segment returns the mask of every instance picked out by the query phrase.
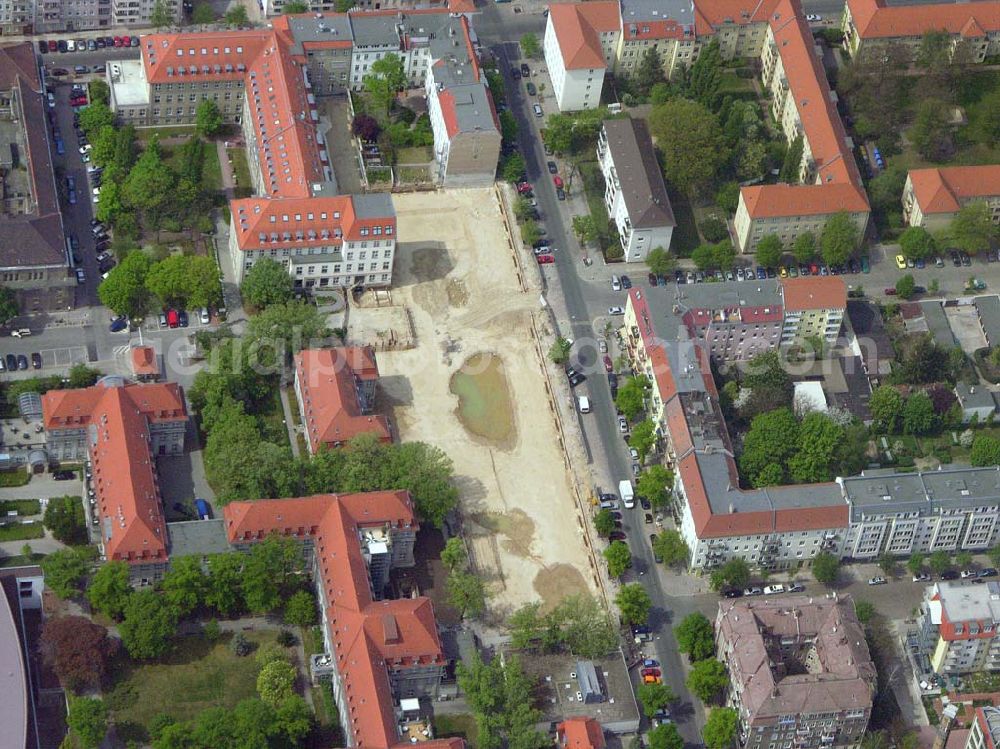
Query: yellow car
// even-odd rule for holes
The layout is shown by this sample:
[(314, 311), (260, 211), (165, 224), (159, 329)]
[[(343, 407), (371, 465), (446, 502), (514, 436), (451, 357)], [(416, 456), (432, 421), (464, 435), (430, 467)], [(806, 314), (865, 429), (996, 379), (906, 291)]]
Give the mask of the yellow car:
[(896, 264), (899, 269), (906, 269), (907, 265), (906, 258), (901, 254), (895, 256), (895, 260)]
[(789, 275), (787, 269), (784, 265), (780, 265), (782, 266), (779, 266), (779, 274), (781, 278), (785, 278)]

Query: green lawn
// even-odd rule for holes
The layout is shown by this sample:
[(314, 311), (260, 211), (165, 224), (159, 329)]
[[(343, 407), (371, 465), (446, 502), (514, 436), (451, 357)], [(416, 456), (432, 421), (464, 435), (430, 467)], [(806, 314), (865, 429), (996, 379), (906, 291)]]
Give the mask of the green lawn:
[[(259, 669), (253, 654), (242, 658), (234, 655), (229, 648), (229, 637), (224, 636), (214, 643), (200, 636), (180, 639), (173, 653), (161, 662), (146, 664), (131, 664), (118, 672), (118, 679), (105, 699), (112, 713), (112, 720), (130, 736), (144, 736), (151, 721), (159, 713), (165, 713), (180, 721), (190, 720), (203, 710), (212, 707), (232, 708), (242, 700), (256, 696), (256, 680)], [(272, 631), (246, 633), (246, 638), (259, 646), (276, 641), (277, 632)]]
[(398, 149), (396, 163), (399, 164), (425, 164), (433, 159), (432, 147), (408, 147)]
[(192, 135), (195, 131), (195, 125), (182, 125), (180, 126), (156, 127), (140, 127), (136, 129), (137, 139), (143, 143), (148, 142), (155, 135), (161, 139)]
[(464, 737), (470, 749), (477, 749), (477, 729), (474, 716), (470, 714), (458, 714), (454, 715), (442, 714), (436, 714), (433, 719), (434, 734), (436, 738)]
[(36, 499), (23, 499), (21, 500), (14, 500), (0, 501), (0, 516), (5, 517), (8, 512), (15, 511), (20, 515), (37, 515), (41, 513), (41, 508), (40, 501)]
[(202, 175), (203, 183), (206, 190), (215, 192), (223, 189), (221, 170), (218, 154), (218, 149), (214, 141), (210, 141), (206, 144)]
[(23, 486), (29, 483), (32, 475), (23, 469), (8, 470), (0, 471), (0, 487), (16, 487)]
[(238, 187), (249, 188), (253, 187), (248, 164), (245, 152), (242, 148), (230, 148), (227, 152), (232, 161), (233, 174)]
[(44, 535), (44, 529), (41, 522), (23, 523), (14, 523), (0, 524), (0, 541), (21, 541), (42, 538)]

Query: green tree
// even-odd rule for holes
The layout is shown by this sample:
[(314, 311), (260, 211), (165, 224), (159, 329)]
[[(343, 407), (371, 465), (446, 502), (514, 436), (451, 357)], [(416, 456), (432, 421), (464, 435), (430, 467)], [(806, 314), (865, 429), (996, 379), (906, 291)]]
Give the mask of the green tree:
[(469, 665), (459, 664), (457, 671), (458, 684), (476, 718), (477, 730), (477, 743), (480, 749), (500, 749), (504, 746), (514, 749), (537, 749), (547, 743), (548, 738), (534, 728), (542, 714), (532, 706), (535, 686), (525, 674), (516, 655), (506, 659), (494, 658), (488, 663), (484, 663), (477, 652)]
[(282, 14), (287, 15), (309, 13), (309, 7), (307, 3), (302, 0), (290, 0), (290, 2), (286, 2), (282, 9)]
[(812, 565), (812, 570), (814, 578), (819, 582), (830, 585), (836, 580), (839, 573), (840, 562), (834, 555), (827, 552), (820, 552), (813, 558)]
[(615, 399), (616, 407), (628, 421), (632, 421), (644, 410), (646, 394), (650, 386), (649, 381), (643, 376), (636, 376), (630, 378), (621, 386)]
[(98, 79), (88, 82), (88, 92), (91, 104), (92, 105), (96, 103), (108, 106), (110, 102), (110, 87), (104, 80)]
[(263, 613), (276, 610), (281, 603), (281, 591), (295, 573), (301, 569), (303, 563), (300, 549), (293, 539), (272, 534), (263, 541), (254, 544), (244, 560), (242, 575), (242, 592), (247, 605), (254, 613)]
[(549, 357), (552, 362), (558, 365), (565, 364), (569, 359), (570, 352), (573, 344), (565, 338), (558, 336), (549, 349)]
[(804, 148), (804, 138), (800, 135), (794, 138), (790, 143), (785, 155), (779, 174), (779, 180), (783, 182), (795, 184), (799, 182), (799, 178), (802, 159)]
[(680, 534), (675, 530), (666, 530), (658, 535), (653, 543), (653, 550), (663, 560), (664, 564), (675, 567), (686, 566), (690, 557), (690, 551)]
[(520, 230), (521, 238), (524, 244), (528, 246), (532, 246), (540, 240), (541, 234), (537, 223), (530, 219), (522, 223)]
[(628, 439), (628, 444), (638, 452), (640, 464), (644, 462), (650, 450), (654, 447), (656, 439), (654, 423), (650, 419), (646, 419), (634, 426)]
[(695, 663), (687, 677), (686, 684), (691, 692), (706, 704), (715, 702), (728, 686), (729, 678), (727, 671), (723, 663), (714, 658), (706, 658)]
[(726, 586), (739, 589), (746, 587), (750, 581), (751, 575), (750, 566), (743, 557), (736, 557), (729, 560), (722, 566), (711, 573), (710, 582), (712, 589), (718, 591)]
[(521, 50), (525, 57), (532, 59), (542, 59), (542, 53), (541, 45), (536, 34), (532, 33), (526, 33), (521, 36), (520, 41)]
[(294, 282), (286, 269), (278, 262), (269, 258), (264, 258), (256, 261), (244, 276), (240, 289), (245, 302), (257, 309), (263, 309), (272, 304), (284, 304), (290, 302), (294, 296)]
[(504, 110), (497, 115), (501, 126), (501, 136), (503, 144), (516, 144), (518, 129), (518, 124), (516, 119), (510, 110)]
[(718, 94), (722, 78), (722, 59), (718, 41), (714, 37), (700, 52), (697, 59), (691, 67), (687, 76), (686, 95), (691, 99), (700, 104), (708, 110), (714, 110), (717, 105)]
[(191, 20), (193, 24), (198, 25), (213, 24), (217, 19), (217, 15), (209, 2), (203, 2), (194, 6), (191, 16)]
[(139, 211), (145, 223), (156, 228), (173, 199), (175, 184), (175, 174), (163, 162), (154, 136), (129, 172), (123, 184), (122, 200), (125, 206)]
[(712, 624), (705, 615), (700, 612), (693, 612), (685, 617), (674, 629), (679, 651), (687, 654), (692, 663), (712, 657), (715, 652), (714, 634)]
[(667, 250), (662, 247), (658, 246), (647, 252), (646, 261), (647, 266), (651, 272), (659, 276), (665, 276), (672, 272), (676, 266), (676, 258)]
[(171, 25), (175, 20), (165, 0), (155, 0), (150, 17), (150, 23), (154, 28), (159, 29)]
[(715, 198), (716, 205), (729, 215), (734, 215), (739, 205), (740, 187), (739, 182), (726, 182), (717, 190)]
[(449, 575), (446, 581), (446, 589), (449, 603), (464, 617), (478, 618), (486, 611), (486, 598), (485, 587), (482, 579), (473, 573), (460, 570), (453, 570)]
[(733, 267), (736, 255), (736, 251), (729, 239), (725, 239), (715, 244), (712, 249), (714, 265), (718, 268), (725, 270)]
[(651, 466), (640, 474), (636, 482), (636, 493), (648, 500), (655, 509), (663, 508), (669, 501), (671, 494), (671, 488), (674, 483), (674, 475), (661, 464)]
[(874, 605), (871, 602), (863, 600), (857, 600), (855, 603), (855, 612), (858, 619), (861, 624), (868, 624), (874, 617), (877, 612)]
[(199, 134), (207, 137), (211, 137), (217, 134), (222, 129), (223, 123), (223, 116), (218, 106), (214, 100), (210, 99), (204, 99), (197, 105), (195, 119), (196, 129)]
[(683, 749), (684, 745), (684, 741), (679, 732), (675, 723), (670, 722), (658, 725), (651, 730), (647, 735), (649, 743), (649, 749)]
[(934, 551), (928, 558), (927, 563), (933, 572), (939, 576), (951, 569), (952, 565), (952, 561), (950, 555), (945, 551)]
[(111, 225), (117, 227), (124, 208), (121, 189), (118, 183), (109, 177), (103, 180), (101, 189), (100, 202), (96, 207), (95, 216), (98, 220)]
[(93, 576), (86, 592), (87, 598), (93, 608), (108, 617), (117, 620), (121, 620), (129, 599), (133, 592), (129, 578), (129, 565), (123, 561), (109, 561), (102, 565)]
[(636, 696), (642, 707), (644, 715), (649, 719), (653, 718), (658, 712), (667, 708), (676, 698), (672, 690), (668, 685), (661, 683), (643, 683), (636, 688)]
[(729, 154), (721, 128), (715, 115), (702, 104), (684, 99), (676, 99), (653, 108), (649, 116), (649, 129), (663, 152), (667, 180), (683, 192), (697, 194), (711, 188), (719, 171), (728, 160)]
[(803, 232), (794, 241), (792, 250), (795, 258), (799, 263), (809, 263), (814, 259), (816, 252), (816, 237), (810, 232)]
[(266, 704), (275, 707), (293, 694), (293, 688), (296, 676), (296, 669), (287, 660), (272, 660), (261, 668), (257, 680), (257, 690), (262, 701)]
[(900, 235), (899, 242), (903, 253), (906, 257), (914, 259), (925, 259), (933, 256), (936, 251), (936, 244), (933, 236), (923, 227), (910, 226)]
[(695, 265), (700, 270), (708, 270), (716, 267), (716, 257), (714, 251), (714, 246), (710, 244), (701, 244), (692, 251), (691, 258)]
[(922, 573), (925, 565), (926, 559), (925, 555), (919, 552), (911, 555), (907, 562), (907, 568), (914, 577)]
[(83, 552), (76, 549), (61, 549), (46, 556), (41, 560), (40, 565), (44, 575), (46, 587), (51, 590), (62, 599), (66, 599), (76, 595), (79, 591), (80, 584), (87, 572), (87, 562)]
[(949, 231), (953, 242), (968, 253), (975, 254), (988, 249), (997, 232), (996, 226), (992, 220), (989, 208), (984, 201), (975, 201), (962, 207), (950, 224)]
[(911, 274), (906, 274), (897, 280), (895, 287), (896, 292), (899, 297), (905, 300), (911, 299), (915, 294), (915, 290), (916, 284), (915, 280)]
[(821, 250), (824, 262), (828, 265), (839, 265), (845, 262), (858, 246), (859, 238), (858, 229), (846, 211), (839, 211), (830, 217), (825, 223), (820, 241)]
[(877, 561), (879, 568), (887, 575), (892, 575), (896, 567), (896, 561), (894, 556), (888, 553), (884, 553), (878, 557)]
[(101, 699), (90, 697), (72, 697), (69, 701), (69, 712), (67, 718), (67, 725), (85, 749), (96, 749), (103, 741), (107, 732), (108, 724), (108, 708)]
[(397, 54), (387, 54), (372, 64), (369, 73), (364, 76), (363, 81), (364, 87), (371, 97), (376, 105), (388, 115), (395, 101), (397, 93), (405, 87), (407, 80), (402, 59)]
[(643, 586), (638, 583), (629, 583), (620, 588), (615, 598), (615, 602), (621, 613), (622, 621), (627, 624), (645, 624), (648, 620), (652, 604), (651, 598)]
[(925, 99), (918, 105), (914, 123), (907, 134), (909, 140), (924, 158), (937, 161), (945, 155), (950, 145), (951, 137), (946, 110), (948, 106), (936, 99)]
[(265, 346), (273, 346), (278, 354), (287, 360), (303, 349), (320, 345), (329, 335), (324, 315), (313, 305), (302, 302), (291, 302), (284, 304), (272, 304), (251, 318), (249, 328), (250, 337)]
[(207, 561), (209, 573), (207, 577), (207, 588), (205, 592), (205, 604), (213, 608), (224, 616), (229, 616), (237, 612), (243, 605), (241, 588), (242, 584), (242, 555), (227, 553), (220, 553), (209, 556)]
[(644, 96), (649, 96), (655, 86), (664, 81), (663, 64), (656, 47), (648, 47), (639, 62), (632, 80), (638, 93)]
[(925, 392), (915, 392), (908, 397), (904, 406), (902, 420), (904, 433), (912, 435), (923, 435), (931, 433), (937, 428), (938, 420), (934, 412), (933, 403)]
[(609, 575), (614, 578), (620, 578), (632, 565), (632, 557), (631, 552), (627, 544), (621, 541), (614, 541), (602, 552), (607, 562)]
[(440, 555), (441, 561), (449, 571), (457, 570), (464, 570), (468, 563), (468, 553), (464, 543), (460, 537), (454, 536), (447, 541)]
[(756, 486), (764, 485), (757, 480), (763, 471), (773, 464), (779, 466), (784, 474), (789, 460), (794, 456), (800, 442), (799, 433), (800, 425), (790, 408), (783, 407), (754, 416), (744, 440), (743, 451), (739, 458), (739, 465), (742, 472)]
[(250, 24), (246, 9), (243, 5), (239, 4), (230, 8), (226, 13), (224, 19), (228, 25), (238, 27), (246, 27)]
[(811, 412), (804, 417), (800, 425), (798, 450), (789, 460), (789, 472), (795, 481), (803, 483), (815, 483), (833, 480), (836, 456), (844, 438), (844, 428), (832, 420), (827, 414), (820, 412)]
[(80, 127), (89, 138), (93, 138), (103, 131), (103, 128), (113, 126), (114, 120), (114, 114), (107, 104), (95, 103), (93, 102), (80, 112), (79, 119)]
[(503, 180), (514, 184), (520, 181), (524, 178), (526, 167), (524, 159), (522, 155), (518, 153), (512, 153), (503, 160), (501, 174)]
[(607, 538), (616, 528), (615, 520), (610, 509), (601, 509), (594, 515), (594, 525), (595, 529), (600, 536)]
[(184, 617), (194, 611), (206, 601), (209, 582), (203, 571), (200, 557), (193, 555), (188, 556), (172, 557), (169, 571), (165, 575), (161, 583), (160, 587), (166, 600), (177, 612), (179, 616)]
[(156, 658), (164, 654), (170, 648), (172, 639), (175, 634), (178, 619), (177, 612), (161, 595), (149, 588), (134, 592), (129, 598), (124, 609), (124, 618), (118, 628), (123, 644), (131, 657), (137, 660), (147, 660)]
[(82, 497), (64, 496), (49, 499), (43, 516), (43, 524), (53, 535), (59, 541), (68, 545), (79, 545), (88, 543), (88, 537)]
[(907, 174), (906, 168), (897, 162), (890, 162), (887, 167), (872, 179), (868, 185), (868, 194), (872, 205), (885, 215), (895, 213), (901, 222), (901, 202)]
[(601, 229), (598, 222), (593, 215), (588, 213), (588, 214), (573, 216), (572, 221), (572, 226), (574, 233), (582, 244), (596, 243), (600, 239), (601, 233)]
[(969, 552), (964, 551), (956, 554), (955, 559), (955, 563), (962, 568), (967, 568), (971, 566), (973, 562), (973, 555)]
[(707, 749), (728, 749), (733, 745), (739, 725), (739, 716), (734, 708), (714, 708), (709, 715), (702, 731), (702, 737)]
[(994, 466), (1000, 465), (1000, 439), (986, 434), (977, 434), (974, 438), (970, 453), (970, 461), (972, 465), (977, 467)]
[(872, 392), (869, 401), (869, 408), (876, 425), (879, 430), (889, 433), (893, 433), (897, 431), (902, 416), (905, 403), (903, 397), (897, 389), (890, 385), (881, 385)]
[(768, 234), (757, 243), (755, 251), (758, 264), (767, 267), (774, 267), (779, 264), (783, 251), (783, 245), (779, 237), (774, 234)]
[(7, 287), (0, 287), (0, 324), (5, 324), (9, 322), (19, 314), (19, 309), (14, 291)]

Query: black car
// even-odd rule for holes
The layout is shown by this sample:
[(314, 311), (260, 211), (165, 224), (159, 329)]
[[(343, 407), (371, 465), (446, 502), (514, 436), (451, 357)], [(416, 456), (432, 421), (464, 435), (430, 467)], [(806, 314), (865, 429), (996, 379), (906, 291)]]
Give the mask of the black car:
[(105, 43), (106, 47), (111, 48), (115, 47), (114, 41), (114, 37), (109, 36), (104, 38)]
[(561, 201), (566, 201), (566, 194), (563, 188), (556, 188), (557, 199)]
[(42, 359), (39, 353), (36, 352), (31, 354), (31, 362), (34, 369), (42, 369)]
[(650, 501), (644, 497), (638, 497), (640, 501), (640, 504), (643, 510), (651, 510), (652, 508)]
[(535, 96), (537, 92), (537, 87), (530, 81), (526, 83), (526, 87), (527, 93), (531, 96)]
[(521, 78), (521, 74), (519, 69), (515, 68), (511, 68), (511, 74), (513, 79), (518, 80)]
[(48, 46), (47, 41), (43, 40), (39, 40), (37, 44), (38, 46), (38, 50), (40, 54), (44, 54), (48, 52)]
[(743, 590), (736, 588), (726, 588), (721, 591), (721, 595), (726, 598), (738, 598), (744, 596)]
[(954, 267), (961, 267), (961, 259), (958, 252), (952, 249), (949, 254), (952, 261)]
[(675, 283), (680, 284), (686, 284), (686, 277), (684, 272), (678, 269), (674, 271), (674, 279)]
[(180, 327), (187, 327), (189, 323), (188, 315), (185, 310), (180, 310), (178, 313), (178, 320)]
[(996, 568), (988, 567), (990, 568), (985, 568), (979, 571), (978, 576), (980, 578), (993, 577), (997, 576), (998, 572)]
[(29, 366), (28, 358), (23, 354), (17, 355), (17, 368), (20, 370), (28, 370)]
[(65, 470), (52, 472), (53, 479), (58, 481), (73, 480), (76, 476), (75, 471)]
[(628, 289), (632, 287), (632, 283), (629, 277), (625, 275), (620, 276), (620, 281), (622, 289)]
[(7, 354), (5, 357), (5, 361), (8, 371), (17, 371), (18, 366), (17, 363), (17, 357), (13, 354)]
[(98, 49), (102, 49), (106, 48), (106, 42), (104, 38), (97, 38), (96, 41), (96, 45)]
[(526, 77), (530, 77), (530, 69), (527, 63), (521, 63), (520, 68), (520, 72), (522, 76)]
[(941, 580), (955, 580), (959, 578), (959, 573), (954, 570), (947, 570), (941, 574)]
[(650, 286), (655, 287), (658, 285), (658, 277), (653, 273), (648, 273), (648, 281)]
[(557, 164), (553, 161), (547, 161), (547, 167), (550, 174), (557, 174), (558, 170)]
[(57, 42), (57, 48), (60, 53), (64, 53), (67, 52), (68, 46), (66, 40), (62, 39)]
[(958, 254), (960, 258), (962, 266), (966, 267), (971, 266), (971, 259), (969, 254), (963, 251)]

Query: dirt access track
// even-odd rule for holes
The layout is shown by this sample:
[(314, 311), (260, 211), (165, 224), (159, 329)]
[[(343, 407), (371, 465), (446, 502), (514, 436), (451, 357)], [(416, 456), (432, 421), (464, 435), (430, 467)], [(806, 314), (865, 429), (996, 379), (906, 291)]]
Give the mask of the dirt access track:
[[(380, 388), (391, 406), (401, 440), (436, 444), (452, 458), (460, 491), (463, 528), (476, 572), (488, 582), (492, 615), (502, 617), (526, 602), (541, 600), (549, 608), (569, 593), (594, 592), (581, 521), (557, 436), (557, 428), (546, 391), (543, 366), (532, 332), (532, 318), (541, 308), (536, 269), (527, 267), (526, 291), (521, 288), (497, 199), (492, 188), (395, 195), (399, 243), (395, 261), (393, 301), (410, 309), (417, 345), (413, 349), (379, 352)], [(455, 378), (455, 373), (469, 361), (473, 366)]]

